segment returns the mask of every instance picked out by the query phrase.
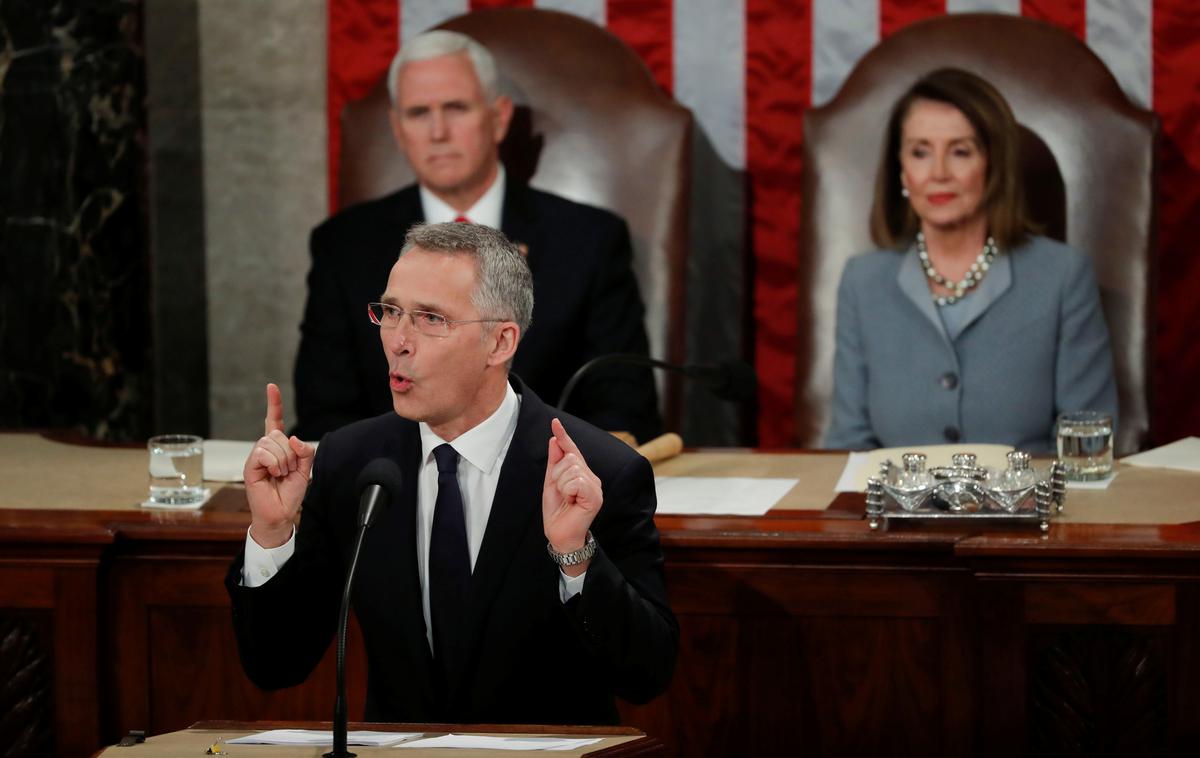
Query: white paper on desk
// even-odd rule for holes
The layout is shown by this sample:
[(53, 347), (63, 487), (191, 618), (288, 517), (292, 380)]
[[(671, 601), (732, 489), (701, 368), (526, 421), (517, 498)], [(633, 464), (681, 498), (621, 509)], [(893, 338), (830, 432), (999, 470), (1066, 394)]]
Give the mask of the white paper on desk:
[(537, 751), (535, 750), (556, 751), (575, 750), (599, 742), (600, 738), (521, 737), (511, 737), (449, 734), (442, 736), (417, 740), (400, 745), (401, 748), (446, 748), (469, 749), (514, 750)]
[(1170, 468), (1196, 472), (1200, 472), (1200, 437), (1191, 436), (1173, 442), (1163, 446), (1122, 458), (1121, 462), (1140, 466)]
[[(278, 745), (320, 746), (332, 745), (332, 732), (327, 730), (276, 729), (227, 740), (224, 744), (255, 744)], [(386, 747), (420, 735), (421, 733), (366, 731), (348, 731), (347, 745)]]
[[(242, 482), (244, 465), (256, 442), (250, 441), (207, 439), (203, 441), (204, 456), (203, 469), (203, 478), (208, 481), (225, 482)], [(315, 442), (310, 442), (314, 449), (319, 445)]]
[(878, 475), (882, 462), (889, 459), (897, 466), (901, 465), (903, 453), (913, 452), (926, 454), (928, 468), (950, 465), (952, 455), (956, 453), (974, 453), (977, 457), (977, 465), (999, 469), (1007, 468), (1006, 454), (1014, 448), (1005, 445), (964, 443), (959, 444), (914, 446), (899, 448), (882, 448), (867, 452), (850, 453), (845, 467), (835, 487), (835, 492), (864, 492), (867, 487), (867, 478)]
[(246, 441), (207, 439), (203, 443), (204, 456), (203, 467), (203, 478), (208, 481), (229, 482), (241, 482), (243, 478), (243, 467), (255, 443)]
[(655, 478), (657, 498), (657, 513), (677, 515), (744, 515), (757, 516), (768, 512), (799, 480), (794, 478), (705, 477), (680, 477), (660, 476)]

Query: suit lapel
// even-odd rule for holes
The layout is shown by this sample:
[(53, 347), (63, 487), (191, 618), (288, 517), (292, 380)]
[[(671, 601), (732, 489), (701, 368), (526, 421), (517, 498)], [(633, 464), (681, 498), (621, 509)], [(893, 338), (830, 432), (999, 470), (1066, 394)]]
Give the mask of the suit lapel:
[(951, 340), (937, 311), (937, 306), (932, 300), (924, 272), (921, 267), (914, 249), (910, 249), (904, 255), (897, 272), (897, 285), (901, 291), (913, 304), (941, 337), (944, 344), (952, 349)]
[(963, 309), (961, 321), (956, 330), (950, 333), (950, 338), (954, 341), (988, 310), (988, 308), (1010, 288), (1012, 280), (1011, 263), (1011, 255), (1002, 254), (995, 257), (986, 276), (977, 286), (971, 296), (960, 302)]
[[(413, 184), (393, 194), (394, 202), (388, 215), (398, 232), (398, 239), (402, 242), (410, 227), (425, 220), (425, 216), (420, 199), (419, 185)], [(395, 255), (399, 254), (399, 248), (396, 248)]]
[(384, 439), (379, 452), (401, 466), (402, 482), (400, 499), (384, 511), (368, 534), (374, 548), (364, 554), (369, 565), (359, 568), (360, 591), (379, 593), (385, 606), (398, 615), (397, 624), (402, 630), (402, 644), (414, 653), (413, 658), (416, 670), (411, 672), (413, 685), (421, 687), (423, 700), (434, 702), (432, 660), (427, 641), (416, 551), (417, 498), (421, 445), (417, 424), (397, 417), (398, 431)]
[[(468, 602), (467, 625), (462, 640), (464, 653), (460, 660), (467, 662), (473, 660), (482, 641), (483, 631), (500, 587), (504, 584), (509, 567), (528, 530), (540, 527), (540, 504), (547, 457), (547, 447), (550, 431), (545, 405), (515, 377), (513, 386), (522, 397), (517, 426), (502, 467), (485, 533), (472, 575)], [(455, 673), (452, 694), (463, 682), (463, 671)]]
[(540, 227), (537, 212), (530, 189), (509, 177), (506, 184), (504, 200), (501, 217), (501, 229), (524, 253), (531, 269), (534, 269), (538, 254), (542, 247), (539, 232)]

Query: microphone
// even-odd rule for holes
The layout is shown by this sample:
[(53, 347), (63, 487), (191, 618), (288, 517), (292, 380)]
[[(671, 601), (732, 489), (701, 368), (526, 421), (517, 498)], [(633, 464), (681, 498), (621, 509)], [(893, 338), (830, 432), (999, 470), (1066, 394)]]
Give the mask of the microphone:
[(360, 473), (356, 481), (355, 489), (360, 492), (360, 500), (358, 524), (361, 529), (370, 527), (377, 513), (389, 504), (391, 497), (398, 494), (401, 483), (401, 472), (396, 463), (386, 458), (376, 458), (367, 464)]
[(358, 530), (346, 578), (341, 605), (336, 654), (336, 676), (337, 690), (334, 711), (332, 749), (322, 758), (354, 758), (356, 754), (347, 751), (347, 710), (345, 688), (345, 642), (351, 593), (357, 563), (366, 532), (379, 512), (399, 497), (402, 481), (401, 469), (394, 461), (382, 457), (371, 460), (362, 470), (355, 483), (355, 490), (360, 493), (358, 518)]
[(648, 366), (678, 373), (703, 385), (721, 399), (732, 402), (741, 402), (753, 399), (756, 393), (757, 379), (755, 371), (743, 361), (735, 359), (723, 360), (715, 364), (673, 364), (636, 354), (616, 353), (596, 357), (579, 368), (566, 383), (558, 401), (557, 408), (563, 410), (570, 395), (580, 380), (598, 366), (611, 363)]

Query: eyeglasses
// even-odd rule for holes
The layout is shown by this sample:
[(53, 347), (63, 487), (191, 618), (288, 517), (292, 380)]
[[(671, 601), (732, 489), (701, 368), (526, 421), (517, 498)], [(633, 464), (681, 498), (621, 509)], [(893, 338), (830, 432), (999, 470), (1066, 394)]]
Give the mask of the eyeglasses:
[(442, 315), (426, 311), (416, 310), (405, 311), (403, 308), (387, 303), (372, 302), (367, 305), (370, 321), (382, 328), (395, 328), (400, 324), (403, 317), (407, 315), (412, 326), (420, 333), (427, 336), (444, 338), (450, 335), (452, 327), (459, 324), (478, 323), (495, 323), (505, 319), (451, 320)]

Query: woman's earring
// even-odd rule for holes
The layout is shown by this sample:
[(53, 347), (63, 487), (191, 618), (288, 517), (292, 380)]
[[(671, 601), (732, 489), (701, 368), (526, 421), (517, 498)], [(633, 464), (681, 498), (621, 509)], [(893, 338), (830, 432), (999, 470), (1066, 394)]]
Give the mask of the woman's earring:
[(902, 197), (908, 198), (909, 196), (909, 190), (905, 187), (902, 186), (901, 193)]

